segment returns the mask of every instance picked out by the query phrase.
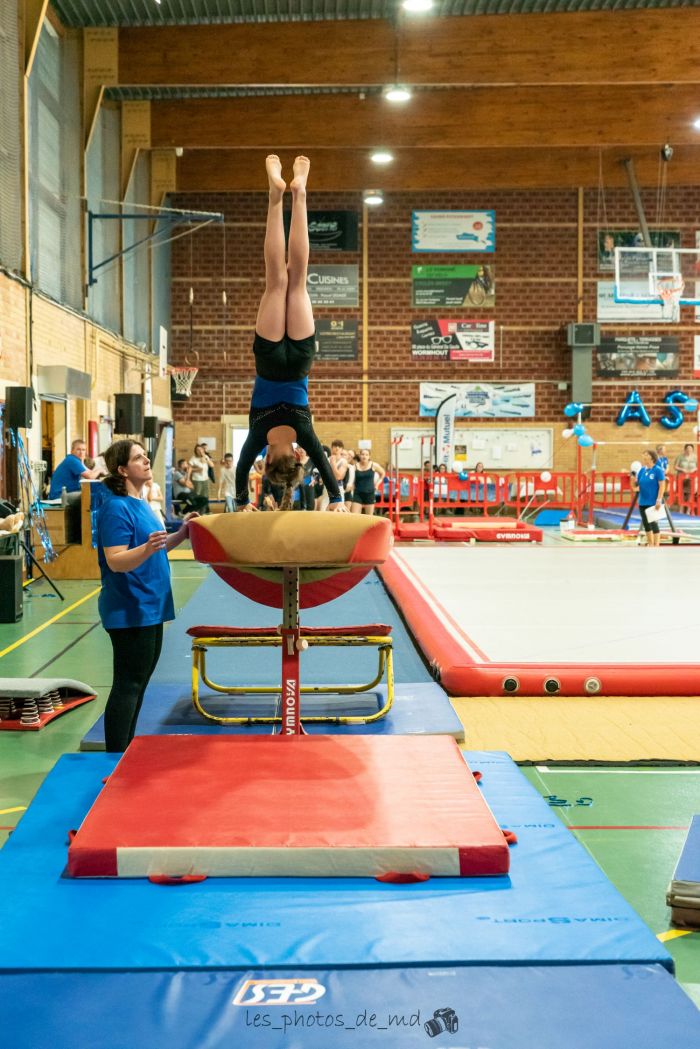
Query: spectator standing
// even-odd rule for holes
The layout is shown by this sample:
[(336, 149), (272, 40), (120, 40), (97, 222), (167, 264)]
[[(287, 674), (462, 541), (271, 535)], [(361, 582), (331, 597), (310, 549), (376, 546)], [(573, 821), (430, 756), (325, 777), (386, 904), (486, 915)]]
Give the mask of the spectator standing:
[(233, 455), (230, 453), (226, 453), (222, 462), (220, 473), (218, 492), (218, 499), (224, 498), (225, 502), (225, 512), (235, 512), (235, 471), (233, 467)]
[(674, 463), (674, 470), (681, 478), (681, 490), (679, 494), (679, 508), (681, 513), (691, 514), (691, 503), (693, 484), (693, 477), (697, 472), (697, 460), (696, 449), (693, 444), (688, 443), (684, 445), (682, 453), (677, 456)]
[(213, 463), (211, 459), (207, 454), (205, 446), (201, 444), (196, 444), (194, 450), (193, 455), (189, 460), (189, 464), (191, 468), (190, 478), (192, 482), (195, 495), (205, 500), (205, 505), (204, 512), (208, 514), (209, 510), (208, 502), (209, 498), (209, 473), (210, 467), (213, 471)]
[(374, 515), (377, 489), (381, 486), (385, 476), (385, 471), (381, 465), (371, 460), (371, 452), (367, 449), (362, 449), (359, 454), (359, 462), (355, 469), (355, 476), (352, 506), (352, 513)]
[[(665, 472), (659, 462), (659, 458), (656, 451), (649, 449), (642, 453), (642, 466), (633, 482), (633, 490), (639, 493), (639, 509), (643, 527), (646, 534), (648, 547), (660, 547), (660, 530), (658, 520), (658, 516), (663, 504), (663, 498), (666, 485)], [(653, 521), (648, 518), (647, 511), (652, 511)]]

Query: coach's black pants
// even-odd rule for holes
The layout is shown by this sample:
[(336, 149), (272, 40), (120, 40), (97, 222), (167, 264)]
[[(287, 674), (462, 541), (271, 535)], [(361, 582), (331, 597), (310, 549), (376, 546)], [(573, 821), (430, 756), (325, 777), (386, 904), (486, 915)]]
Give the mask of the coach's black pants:
[(107, 630), (113, 646), (113, 683), (106, 705), (104, 717), (106, 752), (123, 752), (135, 734), (136, 724), (146, 688), (158, 662), (162, 645), (163, 623), (155, 625)]

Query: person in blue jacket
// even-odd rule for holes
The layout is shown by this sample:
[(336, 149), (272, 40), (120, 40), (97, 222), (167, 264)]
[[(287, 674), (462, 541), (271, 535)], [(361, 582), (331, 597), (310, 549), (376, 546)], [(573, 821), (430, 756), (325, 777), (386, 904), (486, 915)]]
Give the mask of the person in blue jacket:
[(113, 681), (104, 716), (106, 750), (111, 753), (124, 751), (135, 734), (136, 724), (146, 688), (156, 666), (161, 651), (164, 622), (175, 619), (167, 552), (188, 538), (188, 522), (196, 513), (188, 514), (177, 532), (168, 535), (142, 495), (144, 486), (152, 480), (151, 464), (145, 448), (130, 439), (115, 441), (106, 451), (104, 457), (108, 473), (103, 482), (109, 492), (97, 514), (98, 560), (103, 584), (98, 603), (101, 621), (111, 639), (114, 659)]
[[(646, 534), (648, 547), (660, 547), (660, 529), (656, 516), (663, 507), (663, 498), (666, 486), (665, 472), (659, 462), (659, 457), (656, 451), (649, 449), (642, 453), (642, 465), (633, 483), (633, 490), (638, 492), (638, 504), (644, 530)], [(654, 520), (649, 520), (646, 513), (654, 508)]]

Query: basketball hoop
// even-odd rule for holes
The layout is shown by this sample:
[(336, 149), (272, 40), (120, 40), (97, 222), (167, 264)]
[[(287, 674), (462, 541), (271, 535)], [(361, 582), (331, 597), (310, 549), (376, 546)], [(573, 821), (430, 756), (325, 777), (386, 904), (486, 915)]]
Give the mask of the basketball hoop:
[(657, 277), (656, 290), (664, 306), (670, 306), (675, 310), (680, 306), (680, 302), (685, 286), (685, 282), (680, 273), (668, 276), (662, 277)]
[(190, 397), (193, 382), (198, 372), (198, 367), (182, 366), (171, 366), (169, 370), (175, 384), (175, 393), (181, 396)]

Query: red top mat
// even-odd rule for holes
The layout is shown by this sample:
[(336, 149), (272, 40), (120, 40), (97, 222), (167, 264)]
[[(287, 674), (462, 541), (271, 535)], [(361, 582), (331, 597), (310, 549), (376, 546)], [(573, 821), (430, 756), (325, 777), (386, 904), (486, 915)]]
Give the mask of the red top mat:
[(454, 740), (446, 737), (278, 737), (151, 736), (135, 738), (91, 809), (69, 848), (69, 872), (75, 876), (231, 875), (342, 876), (379, 876), (394, 873), (458, 876), (506, 874), (509, 866), (508, 846)]

